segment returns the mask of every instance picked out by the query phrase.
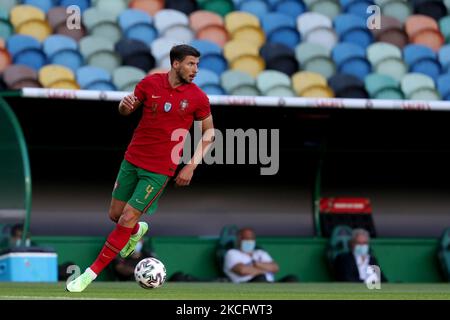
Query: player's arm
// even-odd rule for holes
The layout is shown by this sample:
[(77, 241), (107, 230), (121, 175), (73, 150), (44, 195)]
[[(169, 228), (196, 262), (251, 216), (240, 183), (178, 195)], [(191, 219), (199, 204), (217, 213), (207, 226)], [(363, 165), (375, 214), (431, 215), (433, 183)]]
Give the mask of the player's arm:
[(231, 271), (241, 276), (249, 276), (247, 275), (255, 276), (266, 273), (262, 270), (253, 266), (254, 265), (248, 265), (241, 263), (237, 263), (231, 270)]
[(201, 161), (210, 148), (214, 140), (214, 127), (213, 122), (212, 115), (209, 115), (208, 117), (201, 121), (202, 138), (197, 147), (194, 154), (189, 163), (185, 165), (176, 178), (175, 181), (178, 186), (185, 186), (189, 185), (193, 175), (193, 173), (197, 166)]
[(136, 110), (142, 103), (136, 98), (134, 94), (130, 94), (126, 96), (120, 101), (118, 109), (120, 114), (126, 116), (130, 114)]
[(254, 267), (261, 270), (265, 272), (276, 273), (279, 271), (279, 267), (277, 263), (273, 261), (271, 262), (263, 262), (255, 261), (253, 264)]

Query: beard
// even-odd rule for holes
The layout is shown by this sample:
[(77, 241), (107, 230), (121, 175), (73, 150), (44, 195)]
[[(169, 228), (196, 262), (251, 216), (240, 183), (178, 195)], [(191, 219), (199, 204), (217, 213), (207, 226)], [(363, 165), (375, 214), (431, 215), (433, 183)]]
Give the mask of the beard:
[(188, 84), (191, 82), (183, 76), (182, 72), (178, 70), (177, 72), (176, 70), (176, 75), (179, 81), (180, 82), (184, 84)]

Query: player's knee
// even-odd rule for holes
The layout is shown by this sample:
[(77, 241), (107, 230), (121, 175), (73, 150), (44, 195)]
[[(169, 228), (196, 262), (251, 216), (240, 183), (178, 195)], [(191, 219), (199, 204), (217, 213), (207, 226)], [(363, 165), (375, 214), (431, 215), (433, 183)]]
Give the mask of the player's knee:
[(141, 212), (131, 207), (128, 207), (124, 208), (123, 212), (120, 218), (121, 223), (125, 225), (132, 224), (138, 221), (140, 216), (141, 216)]
[(109, 213), (109, 217), (112, 221), (117, 223), (120, 217), (120, 212), (118, 212), (115, 210), (111, 208), (110, 207)]

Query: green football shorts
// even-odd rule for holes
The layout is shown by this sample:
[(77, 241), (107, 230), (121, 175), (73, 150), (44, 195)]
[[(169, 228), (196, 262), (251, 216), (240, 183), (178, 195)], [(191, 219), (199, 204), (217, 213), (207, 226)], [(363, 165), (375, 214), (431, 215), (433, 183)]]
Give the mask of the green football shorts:
[(120, 169), (114, 187), (112, 194), (112, 197), (119, 200), (124, 201), (134, 208), (144, 213), (151, 214), (156, 211), (158, 201), (166, 186), (169, 180), (168, 176), (151, 172), (135, 166), (124, 159), (121, 164)]

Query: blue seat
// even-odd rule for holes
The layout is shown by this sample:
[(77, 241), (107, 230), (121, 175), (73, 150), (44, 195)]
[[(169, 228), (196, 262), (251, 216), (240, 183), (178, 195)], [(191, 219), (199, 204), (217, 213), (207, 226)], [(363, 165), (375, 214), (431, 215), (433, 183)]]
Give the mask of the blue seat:
[(334, 62), (339, 66), (346, 62), (347, 60), (355, 58), (359, 58), (364, 59), (366, 58), (366, 54), (365, 50), (361, 47), (355, 44), (346, 42), (341, 42), (343, 43), (339, 43), (333, 48), (332, 53), (332, 57)]
[(149, 46), (150, 48), (150, 44), (158, 37), (158, 33), (155, 27), (151, 25), (147, 24), (138, 24), (129, 28), (125, 33), (125, 37), (129, 39), (137, 40), (143, 42)]
[(374, 1), (370, 0), (340, 0), (341, 7), (343, 12), (367, 18), (370, 16), (367, 12), (367, 8), (372, 5), (374, 5)]
[(86, 65), (76, 70), (76, 78), (78, 83), (80, 87), (84, 89), (95, 83), (100, 82), (111, 82), (112, 78), (110, 74), (104, 69), (98, 67)]
[(290, 16), (280, 13), (275, 12), (264, 15), (261, 19), (262, 27), (265, 33), (267, 38), (266, 42), (273, 43), (283, 44), (292, 49), (294, 49), (299, 42), (301, 41), (301, 37), (297, 30), (296, 25), (295, 19)]
[(205, 69), (213, 71), (220, 76), (224, 71), (228, 69), (228, 64), (226, 59), (224, 58), (221, 47), (214, 43), (206, 40), (194, 40), (189, 44), (199, 50), (202, 56), (201, 57), (199, 67)]
[(448, 73), (446, 74), (444, 74), (438, 77), (437, 82), (437, 88), (443, 100), (445, 100), (449, 101), (450, 99), (450, 74)]
[(204, 85), (202, 88), (203, 91), (208, 95), (224, 95), (226, 94), (224, 89), (219, 85)]
[(449, 71), (450, 67), (450, 44), (448, 44), (446, 45), (441, 47), (438, 54), (438, 58), (443, 70), (443, 72), (445, 72)]
[(41, 45), (38, 40), (30, 36), (25, 35), (15, 34), (8, 38), (6, 43), (7, 49), (11, 55), (14, 64), (23, 64), (37, 71), (43, 66), (47, 63), (47, 58), (41, 47)]
[[(265, 14), (269, 12), (270, 10), (270, 6), (266, 1), (262, 0), (242, 0), (244, 1), (239, 1), (238, 5), (237, 3), (237, 8), (241, 11), (247, 12), (252, 14), (260, 18)], [(235, 5), (236, 7), (236, 2)]]
[(127, 9), (120, 14), (118, 18), (118, 23), (120, 27), (124, 32), (130, 28), (132, 26), (139, 24), (148, 24), (152, 25), (153, 23), (152, 17), (145, 12), (140, 10), (134, 9)]
[(194, 83), (198, 86), (202, 88), (207, 85), (216, 85), (220, 86), (220, 77), (214, 72), (210, 70), (204, 69), (199, 69), (199, 71), (194, 80)]
[(49, 63), (65, 66), (70, 69), (74, 72), (79, 68), (84, 65), (84, 59), (80, 52), (79, 52), (75, 50), (64, 50), (58, 52), (48, 59)]
[(58, 0), (58, 6), (67, 7), (72, 6), (70, 5), (75, 5), (79, 7), (81, 12), (83, 12), (90, 7), (91, 7), (91, 0)]
[(73, 50), (78, 51), (78, 47), (76, 41), (72, 38), (64, 35), (60, 35), (56, 34), (50, 36), (45, 39), (42, 45), (43, 49), (43, 50), (48, 57), (50, 57), (57, 53), (57, 52), (65, 50)]
[(438, 77), (441, 73), (442, 69), (434, 51), (430, 48), (422, 45), (411, 44), (403, 47), (403, 56), (404, 60), (408, 65), (411, 72), (416, 72), (425, 74), (431, 77), (436, 82)]
[(212, 42), (207, 40), (194, 40), (189, 44), (199, 50), (202, 55), (215, 54), (222, 55), (222, 48), (215, 43)]
[(273, 1), (269, 0), (269, 2), (271, 2), (273, 6), (273, 10), (277, 12), (291, 16), (291, 17), (296, 18), (300, 15), (307, 11), (306, 6), (303, 1), (299, 0), (277, 0)]
[(30, 5), (36, 7), (40, 9), (46, 13), (53, 7), (55, 6), (54, 0), (25, 0), (21, 2), (26, 5)]
[(88, 86), (82, 89), (88, 90), (107, 91), (116, 91), (117, 89), (114, 85), (113, 83), (106, 81), (97, 81), (88, 85)]
[(373, 36), (366, 24), (366, 20), (358, 16), (351, 14), (342, 14), (334, 18), (334, 27), (336, 32), (339, 36), (342, 42), (351, 42), (359, 45), (365, 48), (369, 46), (374, 40)]

